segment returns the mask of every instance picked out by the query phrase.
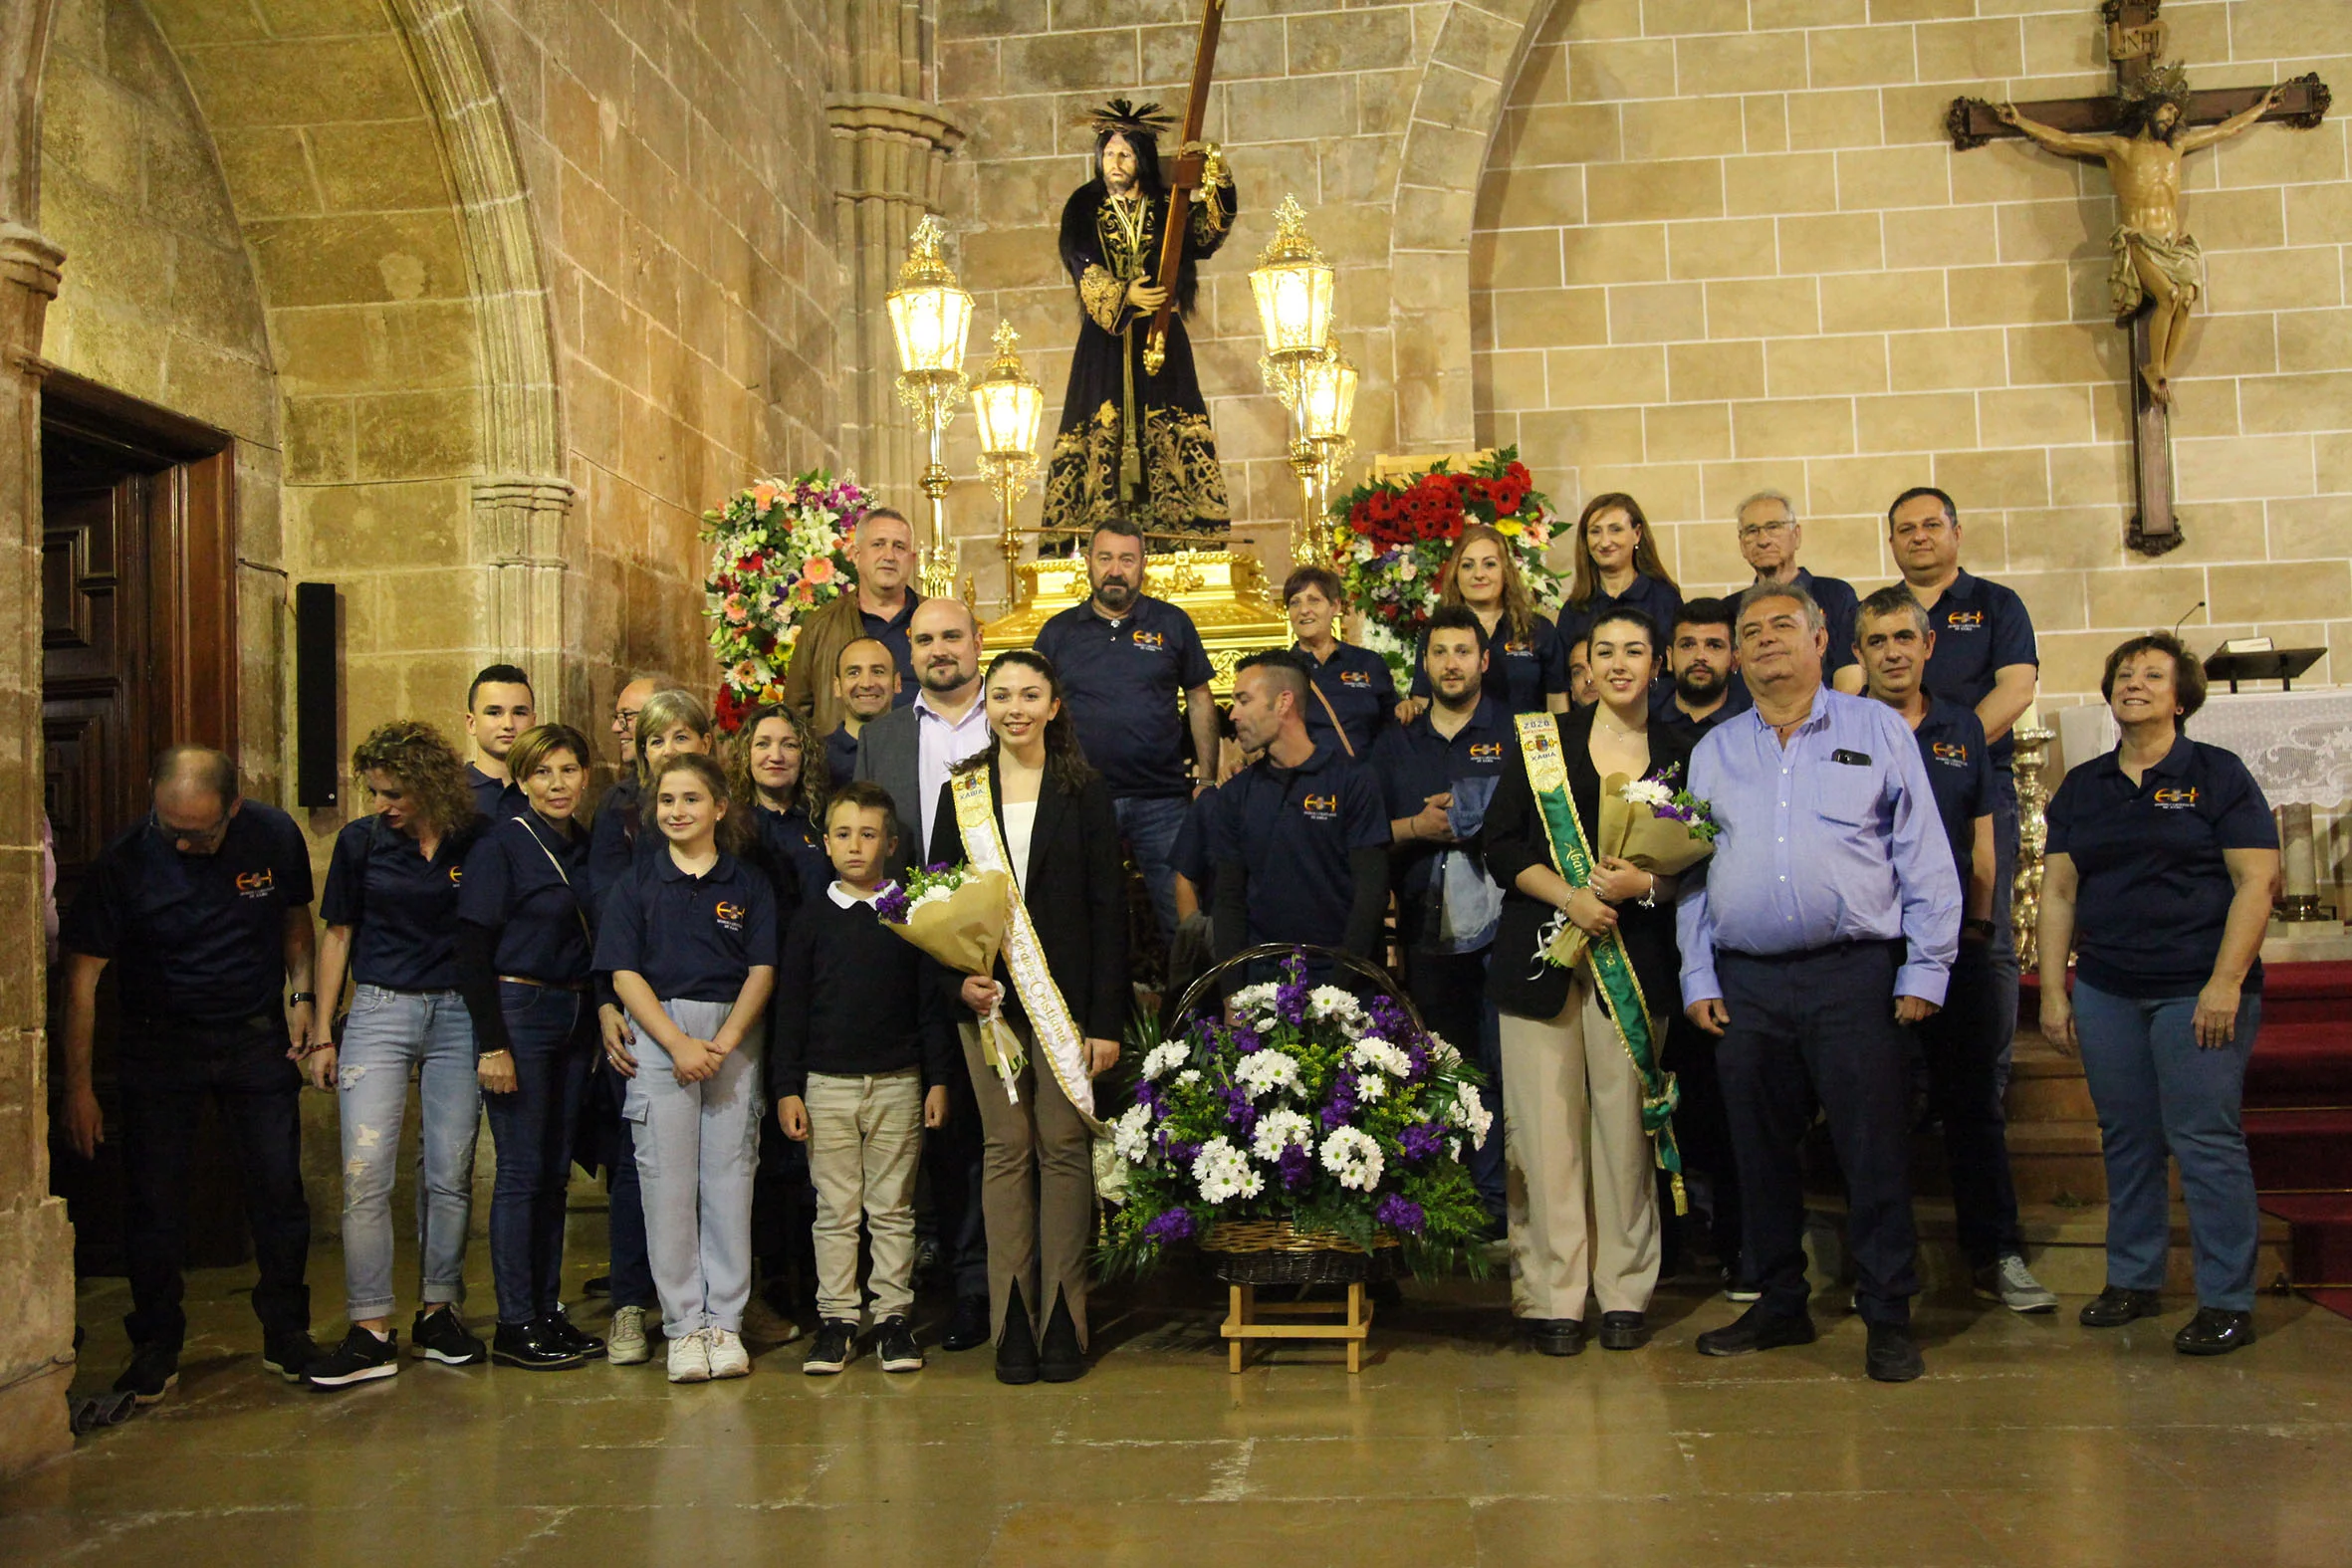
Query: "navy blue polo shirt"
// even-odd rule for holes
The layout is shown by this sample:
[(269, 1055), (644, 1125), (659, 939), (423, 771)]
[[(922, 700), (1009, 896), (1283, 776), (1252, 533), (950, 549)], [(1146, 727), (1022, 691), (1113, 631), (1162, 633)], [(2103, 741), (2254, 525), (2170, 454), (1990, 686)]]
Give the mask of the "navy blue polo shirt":
[[(1927, 613), (1937, 643), (1926, 665), (1923, 683), (1932, 696), (1963, 702), (1973, 709), (1993, 690), (1999, 669), (2019, 664), (2038, 665), (2035, 637), (2026, 608), (2014, 590), (1961, 570)], [(1991, 760), (1996, 770), (2008, 771), (2013, 741), (2006, 735), (1991, 745)]]
[(307, 843), (289, 814), (251, 799), (240, 804), (215, 854), (182, 854), (148, 815), (111, 841), (92, 864), (61, 931), (65, 950), (116, 963), (124, 1011), (133, 1016), (174, 1016), (217, 1021), (276, 1012), (284, 987), (284, 915), (313, 901), (313, 882)]
[[(1387, 661), (1372, 650), (1343, 642), (1336, 643), (1328, 660), (1318, 660), (1302, 645), (1294, 644), (1293, 650), (1306, 668), (1320, 697), (1306, 703), (1305, 718), (1309, 737), (1318, 745), (1330, 743), (1335, 733), (1344, 732), (1355, 759), (1366, 760), (1378, 735), (1392, 722), (1398, 698)], [(1338, 715), (1338, 731), (1333, 730), (1332, 713)]]
[(764, 874), (722, 851), (711, 869), (699, 877), (688, 875), (667, 852), (638, 867), (614, 888), (599, 923), (594, 966), (600, 973), (635, 972), (661, 1001), (685, 1000), (731, 1005), (736, 1001), (752, 967), (775, 966), (779, 958), (775, 892)]
[(1822, 610), (1829, 641), (1823, 661), (1823, 678), (1825, 682), (1840, 669), (1859, 663), (1853, 647), (1858, 616), (1859, 594), (1845, 579), (1815, 575), (1800, 565), (1794, 573), (1794, 583), (1807, 591)]
[(851, 734), (844, 723), (826, 736), (824, 759), (832, 790), (838, 790), (853, 780), (859, 744), (857, 737)]
[(1342, 946), (1354, 895), (1349, 856), (1356, 849), (1385, 847), (1390, 835), (1379, 785), (1371, 771), (1347, 759), (1335, 746), (1322, 745), (1296, 770), (1285, 770), (1262, 758), (1219, 789), (1221, 804), (1213, 819), (1211, 857), (1218, 864), (1247, 866), (1248, 941)]
[[(2259, 786), (2236, 754), (2183, 737), (2134, 785), (2113, 751), (2069, 771), (2047, 808), (2047, 853), (2070, 855), (2077, 873), (2075, 943), (2080, 981), (2113, 995), (2142, 999), (2194, 996), (2210, 980), (2234, 894), (2224, 850), (2278, 847), (2275, 824)], [(2261, 967), (2257, 959), (2242, 985), (2259, 990)]]
[(1185, 766), (1188, 752), (1181, 698), (1184, 692), (1210, 684), (1214, 673), (1194, 623), (1181, 608), (1151, 595), (1139, 595), (1126, 615), (1114, 620), (1098, 614), (1090, 600), (1056, 614), (1041, 628), (1034, 647), (1055, 664), (1084, 757), (1100, 773), (1114, 797), (1184, 797), (1192, 792)]
[(1658, 628), (1661, 656), (1671, 643), (1673, 623), (1684, 601), (1678, 589), (1664, 578), (1638, 572), (1623, 594), (1610, 594), (1596, 582), (1590, 599), (1586, 606), (1562, 605), (1559, 627), (1563, 674), (1567, 648), (1586, 636), (1605, 614), (1619, 608), (1636, 609), (1648, 615)]
[(1953, 849), (1964, 896), (1972, 875), (1975, 820), (1994, 811), (1996, 784), (1983, 729), (1973, 710), (1957, 702), (1929, 698), (1927, 711), (1915, 731), (1938, 812)]
[(466, 781), (473, 793), (477, 811), (488, 822), (498, 822), (518, 816), (530, 808), (526, 793), (518, 784), (490, 777), (479, 770), (473, 762), (469, 761), (463, 765)]
[[(1467, 724), (1449, 740), (1433, 726), (1434, 707), (1417, 716), (1409, 725), (1391, 728), (1375, 745), (1370, 763), (1382, 792), (1385, 813), (1391, 821), (1420, 813), (1429, 795), (1451, 791), (1465, 779), (1485, 778), (1499, 780), (1517, 744), (1511, 715), (1491, 697), (1482, 695)], [(1426, 890), (1436, 856), (1446, 846), (1426, 839), (1398, 844), (1396, 886), (1401, 898), (1415, 898)]]
[(463, 867), (479, 834), (479, 827), (443, 836), (428, 862), (415, 839), (386, 825), (380, 815), (372, 814), (348, 822), (335, 840), (320, 906), (325, 925), (353, 927), (350, 969), (355, 983), (400, 991), (447, 991), (457, 987), (454, 947)]
[(1753, 696), (1735, 671), (1727, 682), (1723, 704), (1703, 718), (1693, 718), (1677, 705), (1675, 686), (1670, 678), (1652, 687), (1650, 702), (1651, 722), (1666, 726), (1689, 747), (1695, 749), (1698, 741), (1721, 724), (1754, 707)]
[[(1488, 664), (1483, 683), (1483, 693), (1501, 703), (1510, 714), (1545, 711), (1547, 695), (1567, 693), (1570, 688), (1567, 648), (1571, 639), (1564, 638), (1549, 617), (1535, 612), (1528, 637), (1514, 637), (1507, 618), (1499, 621), (1488, 646)], [(1426, 673), (1427, 630), (1417, 637), (1413, 658), (1412, 696), (1427, 699), (1434, 694)]]
[(763, 805), (753, 808), (761, 845), (770, 866), (781, 907), (794, 907), (826, 887), (835, 878), (822, 835), (800, 805), (783, 813)]
[(591, 908), (600, 919), (602, 904), (635, 862), (641, 839), (659, 845), (659, 834), (642, 832), (640, 783), (632, 770), (622, 775), (598, 800), (590, 831), (588, 867)]
[(564, 986), (586, 983), (590, 973), (592, 952), (587, 923), (588, 842), (586, 830), (563, 834), (531, 812), (486, 828), (466, 858), (457, 904), (457, 918), (498, 932), (494, 961), (497, 973)]
[(892, 616), (884, 617), (859, 608), (863, 637), (878, 641), (888, 649), (899, 671), (899, 688), (893, 700), (894, 708), (911, 705), (921, 690), (913, 661), (909, 632), (912, 613), (921, 601), (921, 596), (909, 588), (900, 610)]
[(1173, 871), (1193, 884), (1204, 912), (1213, 907), (1215, 880), (1214, 863), (1210, 857), (1211, 841), (1222, 790), (1220, 786), (1202, 792), (1189, 803), (1172, 846), (1170, 860)]

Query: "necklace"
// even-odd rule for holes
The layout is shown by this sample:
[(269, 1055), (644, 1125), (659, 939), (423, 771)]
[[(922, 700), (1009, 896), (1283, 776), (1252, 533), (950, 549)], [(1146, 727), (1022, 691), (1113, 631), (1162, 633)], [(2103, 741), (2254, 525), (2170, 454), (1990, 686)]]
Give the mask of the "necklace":
[(1109, 198), (1108, 209), (1118, 228), (1118, 238), (1122, 241), (1125, 253), (1131, 257), (1140, 256), (1147, 213), (1144, 203), (1133, 195), (1115, 194)]
[(1597, 710), (1596, 719), (1610, 733), (1627, 740), (1642, 738), (1646, 736), (1646, 725), (1643, 729), (1635, 730), (1627, 729), (1615, 722), (1614, 716), (1603, 706)]

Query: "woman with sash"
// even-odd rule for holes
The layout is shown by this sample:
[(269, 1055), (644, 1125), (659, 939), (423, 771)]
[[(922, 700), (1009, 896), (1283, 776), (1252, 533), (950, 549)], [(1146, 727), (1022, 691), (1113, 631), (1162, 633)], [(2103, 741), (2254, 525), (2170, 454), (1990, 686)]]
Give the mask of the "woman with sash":
[(1096, 1216), (1090, 1148), (1097, 1128), (1090, 1079), (1115, 1063), (1132, 997), (1127, 971), (1125, 886), (1117, 824), (1107, 787), (1082, 758), (1053, 662), (1031, 650), (997, 655), (986, 673), (985, 705), (992, 736), (987, 748), (954, 768), (937, 805), (928, 861), (1010, 872), (1017, 887), (997, 975), (964, 979), (959, 999), (969, 1014), (959, 1027), (985, 1133), (983, 1193), (997, 1378), (1007, 1384), (1073, 1381), (1085, 1373), (1087, 1257)]
[[(1609, 611), (1590, 628), (1598, 705), (1561, 716), (1530, 714), (1518, 718), (1521, 766), (1506, 771), (1485, 819), (1487, 870), (1506, 892), (1489, 973), (1489, 995), (1500, 1010), (1507, 1159), (1513, 1177), (1508, 1217), (1515, 1277), (1514, 1308), (1537, 1352), (1564, 1357), (1581, 1351), (1588, 1292), (1602, 1309), (1598, 1338), (1604, 1349), (1636, 1349), (1648, 1338), (1644, 1315), (1657, 1278), (1661, 1255), (1654, 1138), (1670, 1141), (1671, 1083), (1657, 1067), (1666, 1021), (1679, 1013), (1672, 879), (1592, 854), (1604, 779), (1651, 779), (1688, 766), (1689, 750), (1667, 727), (1649, 724), (1648, 690), (1658, 664), (1659, 629), (1638, 609)], [(1573, 969), (1558, 969), (1544, 955), (1571, 922), (1588, 940)]]

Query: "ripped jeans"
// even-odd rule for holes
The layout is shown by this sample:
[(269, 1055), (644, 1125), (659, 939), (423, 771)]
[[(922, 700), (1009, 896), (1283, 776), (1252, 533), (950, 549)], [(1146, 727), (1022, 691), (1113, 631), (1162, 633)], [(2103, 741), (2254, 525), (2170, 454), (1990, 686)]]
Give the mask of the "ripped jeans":
[(421, 1136), (418, 1212), (422, 1304), (461, 1302), (475, 1151), (481, 1113), (475, 1046), (468, 1014), (457, 992), (406, 993), (360, 984), (339, 1041), (338, 1077), (343, 1189), (342, 1217), (348, 1316), (353, 1322), (387, 1317), (395, 1303), (392, 1199), (410, 1072), (418, 1080)]

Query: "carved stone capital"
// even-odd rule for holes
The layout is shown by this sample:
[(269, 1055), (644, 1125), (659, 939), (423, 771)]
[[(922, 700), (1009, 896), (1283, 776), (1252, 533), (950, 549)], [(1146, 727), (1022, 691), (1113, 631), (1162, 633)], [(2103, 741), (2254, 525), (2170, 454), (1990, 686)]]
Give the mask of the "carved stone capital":
[(882, 133), (923, 141), (943, 152), (954, 152), (968, 136), (964, 124), (938, 105), (879, 92), (830, 95), (823, 101), (828, 123), (834, 131), (852, 135)]
[(566, 562), (562, 531), (575, 499), (574, 487), (564, 479), (490, 475), (473, 481), (472, 492), (477, 560), (492, 565), (526, 564), (563, 566)]
[(58, 296), (65, 252), (36, 231), (19, 223), (0, 224), (0, 361), (38, 379), (46, 367), (39, 358), (48, 304)]

